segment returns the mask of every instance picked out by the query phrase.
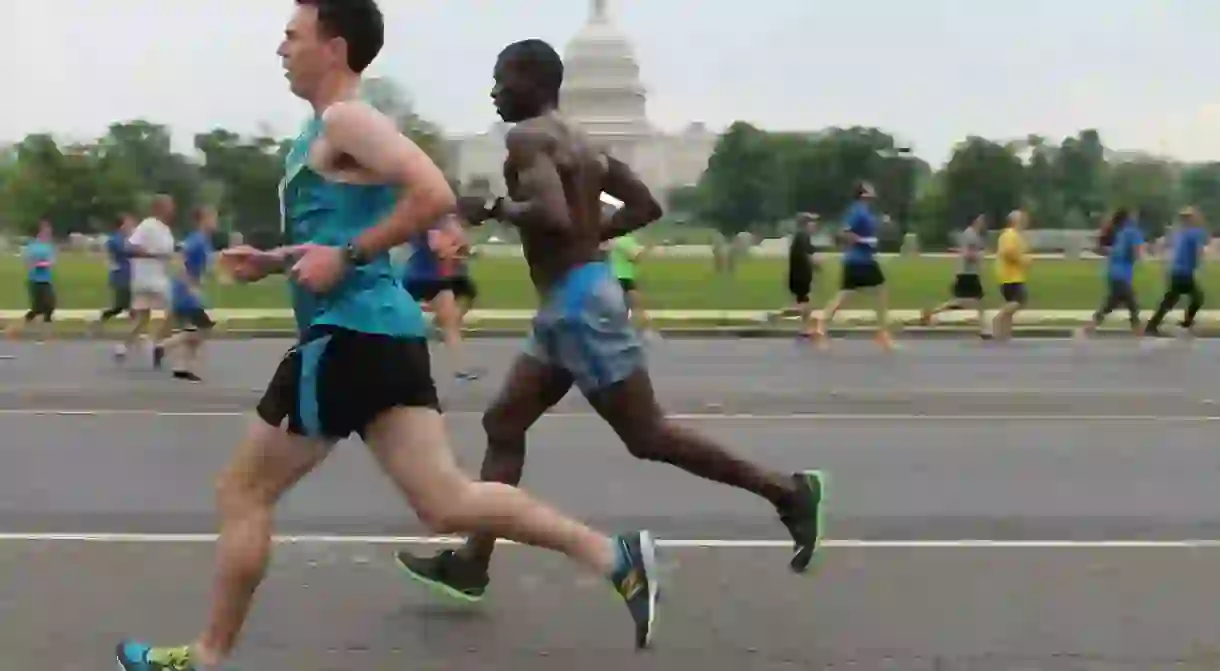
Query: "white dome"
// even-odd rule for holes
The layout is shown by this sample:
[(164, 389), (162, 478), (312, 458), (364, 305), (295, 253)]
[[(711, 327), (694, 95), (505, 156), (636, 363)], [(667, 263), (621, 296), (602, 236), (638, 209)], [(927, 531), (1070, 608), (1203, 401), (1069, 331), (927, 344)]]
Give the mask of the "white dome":
[(606, 0), (592, 0), (589, 20), (568, 44), (564, 54), (565, 75), (561, 95), (561, 109), (592, 135), (603, 137), (641, 137), (650, 133), (646, 112), (646, 93), (640, 81), (640, 71), (630, 42), (607, 17)]
[(634, 53), (630, 42), (609, 19), (604, 0), (592, 0), (590, 16), (587, 22), (566, 46), (564, 54), (564, 61), (596, 61), (607, 62), (630, 61), (634, 63)]

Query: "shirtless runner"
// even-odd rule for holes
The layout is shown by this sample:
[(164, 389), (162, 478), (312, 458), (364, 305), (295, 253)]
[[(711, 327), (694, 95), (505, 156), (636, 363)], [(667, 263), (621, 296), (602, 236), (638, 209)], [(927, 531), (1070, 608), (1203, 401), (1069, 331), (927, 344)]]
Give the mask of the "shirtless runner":
[[(575, 385), (637, 458), (667, 463), (701, 477), (750, 491), (772, 502), (795, 542), (791, 570), (805, 572), (820, 541), (824, 479), (816, 470), (787, 475), (770, 472), (731, 455), (709, 439), (667, 419), (657, 402), (640, 339), (630, 321), (622, 290), (601, 258), (600, 243), (640, 228), (661, 217), (661, 208), (646, 186), (629, 167), (591, 144), (587, 136), (560, 116), (557, 109), (564, 68), (556, 51), (544, 41), (528, 40), (507, 46), (496, 62), (492, 95), (499, 116), (516, 125), (506, 139), (508, 153), (504, 169), (509, 198), (463, 198), (458, 203), (464, 219), (475, 224), (494, 218), (518, 226), (531, 278), (541, 298), (529, 341), (507, 376), (507, 381), (483, 419), (489, 445), (480, 475), (485, 480), (517, 484), (523, 475), (526, 431)], [(481, 600), (489, 581), (488, 568), (496, 539), (488, 535), (475, 535), (461, 548), (422, 558), (405, 551), (397, 553), (398, 564), (410, 576), (455, 598), (471, 601)], [(610, 217), (602, 218), (602, 191), (624, 203)]]

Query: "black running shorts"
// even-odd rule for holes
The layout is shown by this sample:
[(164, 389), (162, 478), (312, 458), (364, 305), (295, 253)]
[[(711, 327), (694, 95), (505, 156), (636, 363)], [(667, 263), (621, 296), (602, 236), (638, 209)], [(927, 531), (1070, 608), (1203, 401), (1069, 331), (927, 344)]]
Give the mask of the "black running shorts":
[(976, 300), (984, 298), (984, 290), (979, 275), (972, 273), (961, 273), (956, 276), (952, 289), (952, 297), (958, 299), (972, 299)]
[(864, 262), (848, 263), (843, 264), (843, 271), (841, 289), (848, 290), (868, 289), (882, 286), (885, 282), (884, 274), (876, 259)]
[(440, 403), (431, 373), (427, 340), (422, 337), (403, 337), (363, 333), (331, 327), (311, 329), (302, 340), (285, 354), (257, 407), (257, 413), (268, 424), (287, 427), (290, 433), (339, 441), (355, 433), (363, 437), (366, 427), (386, 411), (398, 407), (424, 407), (440, 410)]

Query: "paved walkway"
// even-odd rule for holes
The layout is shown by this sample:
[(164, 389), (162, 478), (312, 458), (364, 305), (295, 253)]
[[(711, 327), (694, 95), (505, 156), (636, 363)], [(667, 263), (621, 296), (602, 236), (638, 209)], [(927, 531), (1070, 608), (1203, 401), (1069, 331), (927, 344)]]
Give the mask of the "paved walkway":
[[(654, 652), (634, 654), (626, 615), (604, 584), (539, 551), (509, 546), (498, 553), (490, 599), (477, 609), (451, 606), (399, 578), (389, 558), (396, 547), (437, 548), (357, 442), (346, 442), (284, 502), (277, 520), (282, 539), (243, 644), (239, 667), (323, 671), (350, 669), (572, 670), (673, 669), (696, 665), (705, 671), (825, 669), (976, 671), (1129, 671), (1220, 668), (1220, 584), (1214, 578), (1220, 554), (1220, 533), (1215, 425), (1220, 419), (1220, 347), (1208, 341), (1144, 351), (1127, 342), (1103, 341), (1082, 348), (1062, 341), (1028, 341), (1001, 348), (967, 341), (914, 343), (887, 357), (865, 342), (843, 342), (826, 356), (776, 341), (666, 341), (653, 352), (653, 372), (663, 403), (684, 413), (680, 421), (779, 471), (818, 466), (832, 474), (829, 545), (819, 574), (804, 579), (788, 574), (783, 530), (765, 504), (663, 465), (636, 462), (577, 397), (531, 432), (525, 486), (603, 529), (648, 526), (669, 542), (662, 557), (667, 584)], [(0, 584), (0, 648), (11, 668), (106, 669), (113, 641), (132, 632), (166, 641), (186, 641), (204, 621), (213, 552), (212, 481), (247, 422), (245, 414), (288, 342), (217, 342), (200, 385), (178, 385), (136, 360), (117, 370), (101, 344), (79, 342), (5, 345), (16, 359), (0, 362), (0, 433), (4, 438), (0, 501), (0, 563), (9, 579)], [(463, 466), (476, 469), (484, 446), (479, 414), (504, 374), (515, 344), (480, 340), (469, 353), (489, 366), (489, 379), (461, 387), (446, 382), (443, 348), (436, 352), (452, 438)]]

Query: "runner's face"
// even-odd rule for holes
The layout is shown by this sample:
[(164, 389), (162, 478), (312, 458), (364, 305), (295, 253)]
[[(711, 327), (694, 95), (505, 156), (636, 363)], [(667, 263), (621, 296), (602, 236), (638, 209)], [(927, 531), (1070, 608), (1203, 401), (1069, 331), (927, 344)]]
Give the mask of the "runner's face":
[(213, 232), (217, 227), (218, 216), (215, 210), (210, 208), (202, 212), (200, 220), (200, 227), (205, 232)]
[(300, 97), (307, 97), (313, 91), (325, 70), (330, 50), (329, 40), (324, 40), (318, 30), (317, 11), (315, 7), (308, 5), (298, 5), (285, 30), (284, 38), (277, 52), (281, 59), (285, 75), (294, 94)]
[(535, 116), (530, 113), (531, 88), (526, 77), (522, 74), (520, 68), (516, 67), (510, 60), (502, 56), (497, 62), (494, 73), (495, 83), (491, 95), (498, 114), (505, 122), (514, 123)]

